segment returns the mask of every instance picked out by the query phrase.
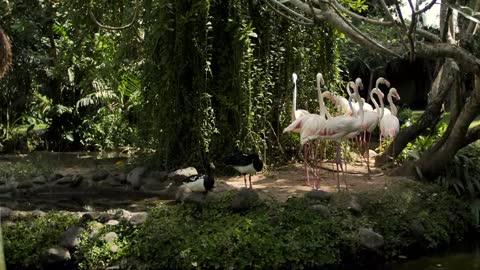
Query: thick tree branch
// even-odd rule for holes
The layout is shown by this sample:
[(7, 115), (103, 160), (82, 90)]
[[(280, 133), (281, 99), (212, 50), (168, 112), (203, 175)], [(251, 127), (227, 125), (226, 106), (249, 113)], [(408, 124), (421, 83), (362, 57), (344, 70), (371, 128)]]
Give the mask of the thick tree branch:
[(431, 59), (446, 58), (452, 58), (466, 71), (474, 73), (480, 72), (480, 59), (476, 58), (473, 54), (455, 45), (449, 44), (447, 43), (433, 44), (417, 43), (417, 55), (420, 56)]
[[(268, 3), (271, 1), (283, 9), (288, 13), (297, 18), (298, 19), (292, 19), (296, 21), (298, 20), (302, 20), (306, 22), (306, 23), (313, 24), (313, 20), (310, 19), (296, 12), (289, 8), (285, 5), (277, 1), (273, 0), (267, 0), (267, 4)], [(278, 12), (278, 13), (284, 16), (287, 16), (285, 15), (279, 11)], [(276, 10), (275, 7), (274, 9)]]
[[(306, 18), (302, 16), (305, 21), (303, 21), (297, 20), (285, 14), (281, 11), (274, 7), (270, 2), (270, 0), (266, 0), (267, 5), (275, 12), (280, 15), (280, 16), (285, 18), (288, 20), (298, 24), (305, 25), (309, 26), (314, 24), (313, 20)], [(272, 2), (276, 3), (278, 2), (274, 1)], [(291, 10), (287, 8), (286, 10)]]
[(437, 1), (438, 0), (432, 0), (430, 3), (423, 8), (415, 12), (415, 15), (420, 15), (420, 14), (425, 12), (432, 8)]
[(462, 148), (480, 139), (480, 125), (474, 127), (469, 129), (467, 132), (465, 139), (462, 144)]

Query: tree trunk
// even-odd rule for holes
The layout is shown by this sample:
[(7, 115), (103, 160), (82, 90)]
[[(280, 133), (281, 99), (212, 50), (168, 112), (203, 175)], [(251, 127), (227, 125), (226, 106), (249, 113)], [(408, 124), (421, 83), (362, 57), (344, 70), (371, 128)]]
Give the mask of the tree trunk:
[(390, 160), (390, 157), (396, 158), (401, 153), (408, 143), (412, 141), (429, 127), (433, 126), (440, 120), (442, 105), (446, 97), (449, 90), (450, 90), (456, 76), (458, 76), (458, 67), (452, 59), (447, 59), (437, 75), (433, 84), (431, 92), (437, 93), (431, 97), (431, 102), (428, 103), (427, 107), (419, 120), (410, 126), (402, 128), (396, 137), (385, 151), (385, 152), (375, 158), (375, 162), (376, 166), (381, 166)]
[(468, 135), (470, 133), (468, 129), (470, 124), (478, 114), (480, 111), (480, 74), (475, 74), (475, 88), (458, 117), (448, 137), (443, 140), (438, 141), (432, 148), (436, 150), (429, 150), (424, 153), (419, 160), (413, 163), (408, 163), (393, 170), (391, 174), (398, 175), (414, 175), (416, 174), (425, 179), (433, 179), (437, 177), (448, 164), (459, 150), (466, 145), (465, 142), (469, 139)]

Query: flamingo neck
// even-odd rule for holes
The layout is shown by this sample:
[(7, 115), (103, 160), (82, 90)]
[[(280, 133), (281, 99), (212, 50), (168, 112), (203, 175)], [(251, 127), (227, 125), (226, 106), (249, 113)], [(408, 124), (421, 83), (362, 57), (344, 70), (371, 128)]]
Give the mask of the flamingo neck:
[(324, 103), (322, 91), (321, 92), (320, 80), (317, 79), (317, 84), (318, 98), (320, 114), (322, 116), (326, 116), (328, 119), (332, 117), (331, 116), (326, 108), (325, 104)]
[[(380, 120), (383, 117), (384, 113), (384, 106), (383, 99), (379, 92), (378, 88), (376, 88), (372, 90), (370, 94), (370, 97), (372, 101), (373, 102), (377, 112), (377, 114), (379, 117)], [(381, 105), (381, 108), (379, 108), (379, 106), (374, 97), (373, 94), (375, 94), (377, 95)]]
[(292, 117), (293, 119), (291, 120), (295, 120), (295, 113), (297, 109), (296, 103), (297, 101), (297, 86), (295, 80), (294, 82), (294, 89), (293, 94), (292, 111)]
[(392, 97), (392, 93), (389, 93), (387, 97), (387, 99), (389, 103), (391, 114), (394, 116), (396, 116), (398, 111), (397, 108), (393, 102)]

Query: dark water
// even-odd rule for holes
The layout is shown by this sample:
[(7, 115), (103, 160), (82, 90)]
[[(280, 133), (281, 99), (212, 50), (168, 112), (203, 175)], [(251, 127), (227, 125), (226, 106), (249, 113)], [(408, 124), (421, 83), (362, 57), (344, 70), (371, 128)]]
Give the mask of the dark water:
[(168, 201), (155, 197), (135, 196), (132, 195), (124, 196), (119, 192), (118, 196), (110, 196), (106, 197), (98, 196), (72, 195), (47, 195), (25, 198), (20, 197), (16, 198), (0, 198), (0, 206), (8, 207), (15, 210), (24, 211), (40, 210), (45, 211), (55, 210), (76, 211), (105, 211), (111, 209), (123, 209), (131, 211), (144, 211), (151, 207), (168, 202)]
[(424, 256), (416, 259), (408, 260), (402, 263), (395, 264), (391, 269), (394, 270), (480, 270), (480, 244), (478, 240), (476, 243), (471, 243), (453, 246), (446, 251), (440, 252), (436, 254), (428, 256)]

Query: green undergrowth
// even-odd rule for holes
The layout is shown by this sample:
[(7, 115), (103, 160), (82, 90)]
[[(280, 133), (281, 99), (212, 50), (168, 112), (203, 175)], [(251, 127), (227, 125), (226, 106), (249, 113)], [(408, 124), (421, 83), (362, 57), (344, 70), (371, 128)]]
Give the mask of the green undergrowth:
[[(359, 228), (370, 228), (384, 237), (385, 244), (379, 253), (381, 259), (394, 260), (401, 256), (422, 253), (462, 240), (473, 224), (467, 203), (438, 187), (405, 180), (394, 184), (386, 190), (378, 190), (354, 194), (362, 210), (357, 214), (350, 210), (351, 195), (346, 193), (335, 193), (327, 202), (301, 197), (290, 198), (286, 203), (272, 202), (263, 202), (248, 211), (233, 212), (229, 206), (234, 196), (233, 192), (211, 197), (201, 206), (190, 204), (160, 205), (149, 210), (149, 216), (145, 224), (136, 227), (125, 222), (115, 226), (104, 225), (92, 237), (92, 230), (96, 223), (91, 221), (80, 225), (87, 229), (83, 232), (78, 249), (73, 252), (73, 257), (81, 269), (102, 269), (113, 266), (131, 269), (196, 269), (200, 268), (239, 269), (293, 269), (334, 267), (344, 264), (368, 264), (364, 256), (367, 251), (360, 243), (358, 232)], [(58, 214), (50, 214), (44, 217), (18, 222), (19, 226), (4, 226), (7, 261), (10, 265), (34, 265), (40, 251), (50, 246), (73, 220), (67, 222), (58, 218)], [(118, 237), (112, 242), (106, 242), (104, 234), (114, 231)], [(311, 205), (322, 205), (328, 207), (329, 215), (315, 209)]]

